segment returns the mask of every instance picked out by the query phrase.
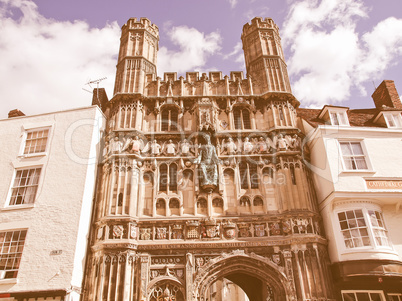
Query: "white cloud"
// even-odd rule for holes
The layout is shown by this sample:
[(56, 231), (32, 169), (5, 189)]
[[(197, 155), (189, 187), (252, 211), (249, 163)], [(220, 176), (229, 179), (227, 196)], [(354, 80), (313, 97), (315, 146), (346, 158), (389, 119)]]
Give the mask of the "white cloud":
[(160, 77), (165, 72), (184, 72), (202, 68), (205, 64), (208, 57), (218, 52), (221, 48), (220, 44), (221, 38), (219, 32), (212, 32), (208, 34), (201, 32), (194, 28), (190, 28), (186, 26), (178, 26), (169, 29), (168, 34), (170, 39), (179, 49), (178, 51), (170, 50), (165, 47), (160, 47), (158, 54), (158, 73)]
[(390, 17), (378, 23), (371, 32), (364, 34), (361, 39), (362, 45), (362, 54), (361, 63), (356, 67), (358, 77), (362, 80), (369, 80), (373, 78), (378, 78), (378, 74), (382, 74), (390, 65), (396, 64), (397, 60), (395, 58), (402, 55), (402, 19), (397, 19), (393, 17)]
[(232, 51), (232, 52), (222, 56), (224, 60), (231, 59), (236, 63), (237, 63), (240, 68), (243, 69), (245, 66), (244, 54), (242, 48), (242, 42), (238, 42), (234, 47)]
[(234, 9), (237, 4), (238, 0), (227, 0), (230, 4), (231, 8)]
[(283, 27), (282, 35), (285, 47), (289, 47), (291, 55), (288, 60), (289, 72), (294, 82), (292, 86), (294, 93), (304, 105), (314, 105), (321, 106), (327, 103), (335, 103), (345, 101), (350, 95), (351, 88), (356, 88), (365, 94), (363, 83), (368, 80), (381, 79), (383, 73), (402, 53), (402, 19), (389, 18), (380, 22), (369, 32), (361, 36), (356, 30), (357, 22), (367, 16), (367, 10), (363, 5), (363, 1), (347, 0), (325, 0), (319, 1), (305, 0), (295, 2), (292, 6)]
[[(107, 25), (102, 29), (90, 28), (85, 21), (64, 22), (48, 19), (39, 14), (36, 4), (29, 0), (0, 0), (0, 56), (2, 60), (0, 67), (0, 85), (1, 105), (0, 118), (6, 118), (9, 110), (17, 108), (29, 115), (46, 112), (90, 105), (92, 96), (82, 89), (88, 80), (108, 76), (101, 86), (107, 89), (108, 97), (112, 96), (116, 59), (118, 51), (120, 29), (116, 22)], [(13, 20), (11, 12), (18, 10), (23, 15), (17, 20)]]

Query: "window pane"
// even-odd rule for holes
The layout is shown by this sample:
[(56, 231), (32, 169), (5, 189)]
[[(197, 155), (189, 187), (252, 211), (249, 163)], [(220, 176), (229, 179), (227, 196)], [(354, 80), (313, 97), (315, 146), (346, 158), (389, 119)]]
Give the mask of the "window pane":
[(15, 205), (33, 203), (36, 195), (41, 169), (42, 168), (36, 168), (32, 169), (22, 170), (16, 172), (16, 177), (14, 181), (14, 184), (12, 188), (10, 201), (10, 205)]
[(167, 165), (165, 164), (161, 164), (159, 170), (160, 171), (159, 178), (159, 190), (162, 191), (167, 191), (167, 183), (168, 179), (167, 174)]
[(244, 129), (251, 129), (250, 116), (249, 111), (245, 109), (241, 111), (243, 112), (242, 113)]
[(169, 111), (168, 110), (164, 110), (162, 113), (162, 119), (161, 130), (164, 131), (168, 131), (169, 122), (168, 118), (169, 114)]
[(341, 125), (346, 125), (348, 124), (347, 120), (346, 113), (339, 113), (338, 115), (340, 122)]
[(346, 301), (356, 301), (355, 294), (353, 293), (342, 293), (343, 300)]
[(356, 228), (357, 226), (357, 221), (355, 219), (351, 219), (350, 221), (349, 219), (349, 228)]
[(356, 293), (357, 300), (360, 301), (370, 301), (370, 298), (368, 293), (363, 292), (360, 292)]
[(341, 145), (341, 149), (342, 153), (344, 156), (347, 155), (352, 155), (352, 151), (350, 146), (348, 142), (341, 142), (340, 145)]
[(177, 191), (177, 165), (175, 164), (170, 164), (169, 169), (169, 187), (170, 191)]
[(349, 170), (356, 169), (355, 166), (354, 162), (352, 158), (344, 158), (344, 160), (345, 168)]
[(345, 212), (340, 212), (342, 213), (338, 213), (338, 217), (340, 221), (346, 220), (346, 216)]
[(233, 111), (234, 119), (235, 129), (242, 129), (241, 124), (240, 109), (239, 111), (238, 109)]
[(348, 229), (348, 225), (347, 221), (342, 221), (340, 222), (341, 230), (343, 230)]
[(346, 248), (353, 248), (366, 246), (370, 246), (370, 240), (368, 234), (368, 230), (365, 222), (363, 216), (362, 210), (349, 210), (349, 211), (338, 213), (338, 218), (344, 218), (347, 220), (340, 220), (340, 225), (344, 240)]
[(387, 115), (389, 114), (385, 115), (385, 119), (387, 120), (389, 127), (395, 127), (395, 124), (394, 119), (392, 115)]
[(23, 248), (25, 242), (26, 230), (16, 230), (18, 231), (0, 232), (0, 251), (0, 271), (6, 271), (3, 278), (15, 278), (17, 275)]
[(239, 167), (240, 171), (240, 176), (241, 188), (243, 189), (247, 189), (250, 187), (248, 187), (247, 170), (247, 164), (245, 163), (240, 163)]
[(47, 129), (45, 130), (44, 130), (28, 132), (27, 135), (26, 142), (25, 140), (24, 154), (38, 153), (46, 151), (46, 147), (48, 135), (49, 130)]
[(177, 110), (172, 110), (171, 112), (170, 129), (170, 130), (174, 131), (177, 130), (178, 118), (178, 114)]
[(260, 186), (258, 185), (259, 179), (257, 171), (257, 165), (251, 164), (249, 164), (250, 173), (250, 177), (251, 187), (252, 189), (256, 189)]
[(336, 113), (330, 113), (330, 117), (332, 125), (339, 125), (339, 123), (338, 118)]
[(359, 227), (367, 226), (366, 225), (364, 218), (359, 218), (358, 220), (357, 218), (357, 223)]
[(364, 158), (365, 157), (359, 157), (355, 158), (357, 169), (368, 169), (367, 166), (366, 162)]
[(360, 142), (351, 142), (352, 151), (354, 155), (363, 155), (363, 153)]

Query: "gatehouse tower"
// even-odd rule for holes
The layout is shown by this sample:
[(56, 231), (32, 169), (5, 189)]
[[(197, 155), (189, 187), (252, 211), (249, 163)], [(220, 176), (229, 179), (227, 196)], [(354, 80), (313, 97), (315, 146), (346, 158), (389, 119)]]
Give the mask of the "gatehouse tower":
[(242, 291), (251, 300), (333, 300), (325, 238), (310, 174), (306, 164), (309, 160), (296, 112), (299, 102), (292, 94), (277, 26), (272, 19), (255, 18), (244, 26), (242, 36), (247, 74), (236, 70), (225, 76), (219, 70), (206, 73), (190, 72), (178, 77), (176, 72), (166, 73), (161, 77), (156, 76), (158, 40), (158, 28), (147, 19), (131, 19), (123, 26), (113, 99), (101, 104), (108, 121), (104, 139), (105, 143), (97, 190), (83, 296), (83, 300), (181, 300), (231, 300)]

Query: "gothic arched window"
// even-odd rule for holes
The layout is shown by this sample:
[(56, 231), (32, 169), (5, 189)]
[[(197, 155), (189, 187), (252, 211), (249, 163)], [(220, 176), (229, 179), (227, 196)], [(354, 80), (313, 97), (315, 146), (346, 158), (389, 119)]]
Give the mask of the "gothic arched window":
[(167, 108), (162, 111), (161, 130), (164, 131), (177, 131), (178, 129), (178, 110), (174, 108)]
[(239, 164), (240, 178), (241, 188), (244, 189), (258, 189), (259, 185), (259, 178), (257, 170), (257, 165), (255, 164), (242, 162)]
[(177, 190), (177, 165), (175, 164), (170, 164), (169, 167), (169, 190), (173, 192), (176, 192)]
[(233, 111), (234, 121), (235, 129), (240, 129), (238, 130), (247, 129), (251, 129), (250, 114), (248, 110), (246, 109), (235, 108)]
[(164, 163), (160, 165), (159, 170), (159, 191), (166, 192), (168, 192), (168, 188), (169, 188), (169, 192), (177, 192), (177, 165), (173, 163), (169, 165), (168, 165)]
[(165, 191), (166, 193), (167, 189), (168, 177), (168, 171), (167, 173), (168, 168), (166, 164), (161, 164), (159, 168), (159, 191)]

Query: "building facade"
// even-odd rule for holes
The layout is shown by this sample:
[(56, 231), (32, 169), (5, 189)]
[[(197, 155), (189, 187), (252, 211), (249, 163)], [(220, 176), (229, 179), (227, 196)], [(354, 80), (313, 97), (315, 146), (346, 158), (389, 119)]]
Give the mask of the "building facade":
[(97, 159), (100, 147), (101, 132), (105, 122), (103, 114), (96, 106), (85, 108), (26, 117), (18, 110), (10, 111), (10, 118), (0, 120), (0, 135), (2, 143), (0, 150), (0, 169), (2, 173), (0, 184), (0, 300), (5, 301), (60, 300), (69, 301), (80, 300), (87, 247), (87, 243), (97, 172)]
[(398, 301), (402, 300), (402, 244), (401, 227), (402, 213), (400, 209), (402, 197), (402, 163), (400, 159), (402, 147), (402, 105), (393, 81), (382, 81), (372, 96), (376, 108), (369, 109), (351, 109), (343, 107), (326, 106), (321, 110), (299, 109), (298, 113), (303, 119), (303, 132), (307, 135), (306, 143), (311, 153), (310, 168), (313, 172), (320, 212), (323, 218), (329, 242), (328, 246), (337, 300), (385, 300)]
[(95, 102), (100, 105), (107, 118), (104, 153), (100, 165), (100, 179), (96, 194), (93, 224), (84, 283), (83, 300), (221, 300), (225, 286), (238, 285), (251, 300), (334, 300), (327, 245), (310, 171), (307, 165), (309, 154), (302, 143), (304, 139), (296, 109), (300, 104), (292, 94), (278, 29), (272, 19), (255, 18), (243, 27), (242, 38), (247, 74), (245, 79), (242, 72), (231, 72), (229, 76), (222, 76), (221, 71), (200, 75), (196, 72), (188, 72), (185, 77), (177, 77), (176, 73), (165, 73), (162, 79), (156, 76), (156, 67), (159, 35), (158, 28), (147, 19), (129, 19), (122, 29), (114, 95), (109, 102), (103, 90), (97, 90)]

